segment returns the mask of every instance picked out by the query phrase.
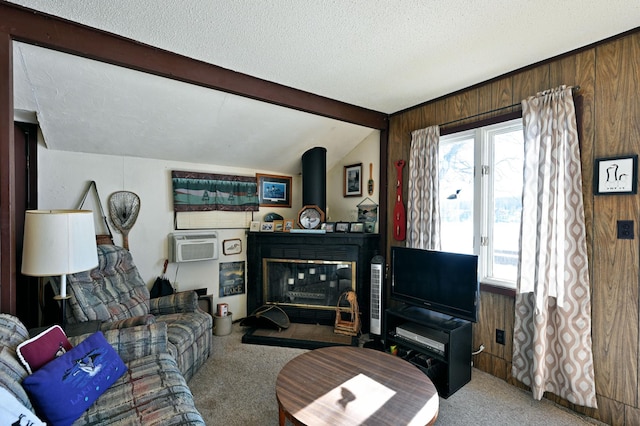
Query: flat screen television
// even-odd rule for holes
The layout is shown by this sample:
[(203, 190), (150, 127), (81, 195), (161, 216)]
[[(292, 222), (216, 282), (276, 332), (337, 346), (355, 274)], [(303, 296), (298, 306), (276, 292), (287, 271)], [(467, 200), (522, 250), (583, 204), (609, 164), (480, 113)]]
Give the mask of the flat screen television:
[(413, 306), (421, 307), (457, 318), (477, 322), (477, 311), (479, 290), (478, 273), (478, 259), (476, 255), (471, 255), (393, 246), (391, 250), (391, 299)]

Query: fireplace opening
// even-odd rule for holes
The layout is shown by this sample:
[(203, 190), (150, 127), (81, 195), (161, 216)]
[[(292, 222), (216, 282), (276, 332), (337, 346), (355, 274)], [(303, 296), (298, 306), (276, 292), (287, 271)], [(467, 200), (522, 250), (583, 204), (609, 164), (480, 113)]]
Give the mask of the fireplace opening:
[(304, 260), (296, 259), (267, 258), (263, 260), (263, 291), (265, 303), (308, 309), (335, 310), (341, 294), (350, 290), (356, 291), (356, 262), (348, 261)]

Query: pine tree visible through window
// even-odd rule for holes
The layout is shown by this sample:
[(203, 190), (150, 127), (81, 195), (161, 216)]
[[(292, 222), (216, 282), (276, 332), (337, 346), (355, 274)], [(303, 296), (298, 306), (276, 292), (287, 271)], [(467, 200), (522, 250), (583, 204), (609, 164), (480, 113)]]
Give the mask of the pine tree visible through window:
[(445, 251), (479, 255), (479, 279), (484, 283), (515, 288), (516, 282), (521, 213), (522, 181), (524, 155), (522, 119), (509, 121), (440, 137), (439, 154), (440, 215), (441, 219), (441, 248)]

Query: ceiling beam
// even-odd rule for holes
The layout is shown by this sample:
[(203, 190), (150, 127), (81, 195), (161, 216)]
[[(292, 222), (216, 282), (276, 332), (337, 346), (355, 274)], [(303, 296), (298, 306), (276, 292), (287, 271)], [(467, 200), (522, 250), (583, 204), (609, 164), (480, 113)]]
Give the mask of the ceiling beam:
[(364, 108), (240, 73), (141, 43), (110, 33), (2, 1), (0, 5), (0, 32), (7, 32), (15, 40), (48, 48), (168, 78), (261, 101), (374, 129), (385, 130), (388, 125), (388, 114)]

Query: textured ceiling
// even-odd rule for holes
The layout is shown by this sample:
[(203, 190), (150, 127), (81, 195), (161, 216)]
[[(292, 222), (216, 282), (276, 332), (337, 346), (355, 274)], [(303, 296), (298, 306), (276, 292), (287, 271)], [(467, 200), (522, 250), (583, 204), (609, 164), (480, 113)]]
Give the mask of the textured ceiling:
[[(239, 72), (381, 112), (391, 113), (640, 26), (640, 3), (636, 0), (475, 0), (317, 0), (224, 1), (124, 0), (20, 0), (12, 2), (68, 19)], [(184, 160), (293, 173), (299, 171), (299, 155), (310, 146), (327, 146), (329, 166), (356, 146), (371, 130), (233, 96), (148, 76), (102, 64), (79, 65), (85, 60), (24, 45), (16, 49), (16, 108), (37, 111), (49, 148)], [(293, 156), (278, 163), (265, 162), (265, 155), (274, 150)], [(87, 145), (81, 126), (90, 129), (96, 140)]]
[(300, 157), (312, 146), (330, 146), (327, 155), (327, 164), (335, 164), (371, 133), (371, 129), (188, 84), (17, 42), (14, 46), (15, 90), (15, 106), (21, 110), (35, 111), (48, 149), (185, 161), (295, 174), (300, 171)]

